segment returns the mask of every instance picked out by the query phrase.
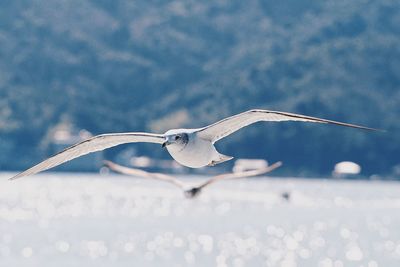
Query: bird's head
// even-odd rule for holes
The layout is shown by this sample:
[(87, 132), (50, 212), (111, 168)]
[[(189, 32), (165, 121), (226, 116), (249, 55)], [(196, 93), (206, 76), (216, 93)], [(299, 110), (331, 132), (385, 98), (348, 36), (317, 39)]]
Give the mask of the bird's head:
[(164, 143), (162, 145), (163, 149), (165, 147), (171, 147), (180, 149), (184, 148), (187, 144), (189, 140), (189, 137), (187, 133), (174, 131), (175, 130), (171, 130), (164, 134), (166, 139)]

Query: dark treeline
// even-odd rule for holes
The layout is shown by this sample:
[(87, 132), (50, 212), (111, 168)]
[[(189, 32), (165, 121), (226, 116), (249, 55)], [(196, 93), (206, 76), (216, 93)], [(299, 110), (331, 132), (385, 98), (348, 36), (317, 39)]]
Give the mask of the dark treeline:
[[(94, 133), (126, 131), (163, 131), (171, 127), (198, 127), (253, 107), (295, 112), (386, 129), (386, 133), (374, 133), (332, 126), (295, 123), (261, 123), (245, 129), (218, 144), (220, 152), (237, 157), (260, 158), (284, 161), (286, 175), (328, 175), (337, 161), (350, 160), (361, 164), (365, 175), (377, 174), (393, 175), (400, 162), (400, 136), (399, 132), (400, 98), (400, 2), (392, 0), (372, 1), (317, 1), (307, 0), (259, 1), (184, 1), (72, 0), (68, 1), (20, 0), (2, 0), (0, 7), (0, 170), (14, 170), (27, 167), (47, 156), (49, 131), (62, 121), (67, 120)], [(139, 152), (156, 157), (168, 157), (167, 153), (150, 145), (138, 145)], [(106, 152), (106, 156), (111, 158), (123, 148), (119, 147)]]

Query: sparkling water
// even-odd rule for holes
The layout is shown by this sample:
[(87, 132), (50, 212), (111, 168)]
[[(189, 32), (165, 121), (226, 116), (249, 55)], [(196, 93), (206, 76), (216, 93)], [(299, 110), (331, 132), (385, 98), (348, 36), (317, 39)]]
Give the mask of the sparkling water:
[[(24, 178), (11, 182), (7, 180), (12, 174), (0, 174), (0, 266), (222, 266), (354, 266), (377, 267), (400, 266), (400, 182), (382, 182), (260, 178), (221, 182), (209, 187), (196, 199), (185, 199), (180, 190), (166, 183), (115, 175), (65, 174), (50, 173)], [(189, 183), (196, 183), (206, 177), (181, 177)], [(282, 197), (282, 192), (291, 195), (288, 200)]]

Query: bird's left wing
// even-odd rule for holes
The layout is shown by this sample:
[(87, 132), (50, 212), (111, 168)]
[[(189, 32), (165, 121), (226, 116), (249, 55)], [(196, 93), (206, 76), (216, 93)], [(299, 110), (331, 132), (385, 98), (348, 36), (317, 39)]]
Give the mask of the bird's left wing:
[(157, 143), (162, 144), (165, 140), (164, 135), (155, 134), (147, 133), (130, 133), (122, 133), (104, 134), (96, 136), (69, 147), (53, 156), (47, 159), (23, 172), (9, 179), (12, 180), (26, 176), (35, 174), (54, 167), (76, 158), (93, 152), (99, 151), (122, 144), (140, 142)]
[(254, 109), (224, 119), (208, 126), (201, 128), (197, 130), (197, 134), (200, 138), (211, 141), (214, 143), (219, 140), (225, 137), (242, 128), (254, 123), (261, 121), (269, 121), (273, 122), (288, 121), (313, 122), (315, 123), (334, 124), (349, 127), (362, 129), (367, 130), (378, 130), (371, 128), (357, 125), (335, 121), (314, 117), (291, 113), (278, 111), (262, 110)]
[(283, 164), (279, 161), (267, 167), (258, 169), (240, 172), (229, 173), (225, 174), (218, 175), (211, 178), (202, 184), (197, 187), (201, 189), (215, 182), (223, 180), (229, 180), (243, 178), (252, 177), (262, 175), (270, 172), (278, 168)]
[(126, 167), (120, 165), (112, 162), (110, 161), (104, 161), (105, 166), (109, 167), (112, 170), (119, 173), (127, 175), (140, 177), (164, 181), (175, 185), (180, 188), (184, 188), (184, 184), (176, 178), (172, 176), (160, 173), (153, 173), (134, 168)]

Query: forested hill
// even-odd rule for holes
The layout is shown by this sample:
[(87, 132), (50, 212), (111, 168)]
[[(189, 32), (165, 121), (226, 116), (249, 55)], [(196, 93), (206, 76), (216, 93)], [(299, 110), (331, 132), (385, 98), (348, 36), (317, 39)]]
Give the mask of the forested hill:
[[(263, 1), (259, 0), (231, 1), (88, 0), (1, 0), (0, 8), (0, 170), (13, 170), (27, 167), (47, 156), (49, 131), (61, 121), (67, 120), (94, 133), (125, 131), (163, 131), (170, 127), (198, 127), (230, 115), (252, 108), (263, 108), (300, 113), (386, 129), (386, 133), (374, 133), (326, 125), (314, 125), (299, 123), (261, 123), (240, 131), (218, 144), (218, 148), (225, 154), (237, 157), (262, 158), (285, 161), (286, 175), (327, 175), (337, 161), (352, 160), (361, 164), (365, 175), (376, 173), (386, 175), (394, 174), (394, 166), (400, 164), (400, 26), (400, 2), (396, 0), (367, 1), (363, 0), (346, 1), (342, 0), (323, 1), (301, 0)], [(167, 153), (150, 145), (138, 145), (140, 153), (157, 157), (168, 157)], [(106, 155), (111, 158), (122, 148), (109, 150)]]

